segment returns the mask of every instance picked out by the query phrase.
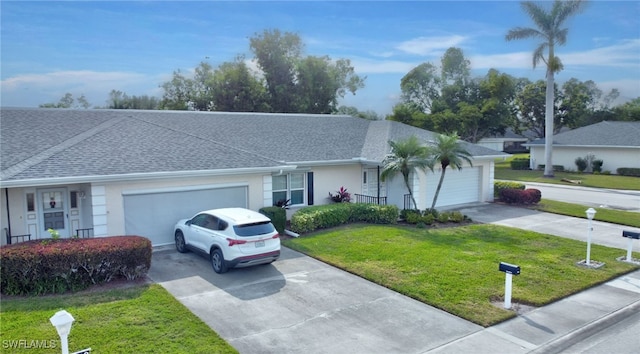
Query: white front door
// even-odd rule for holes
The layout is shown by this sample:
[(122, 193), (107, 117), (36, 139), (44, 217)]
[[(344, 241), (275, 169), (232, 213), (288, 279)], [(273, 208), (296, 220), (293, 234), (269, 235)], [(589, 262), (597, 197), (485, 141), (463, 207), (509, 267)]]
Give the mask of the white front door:
[(39, 202), (41, 206), (42, 228), (39, 233), (44, 237), (49, 237), (47, 230), (52, 229), (58, 231), (61, 237), (70, 237), (68, 222), (67, 190), (64, 188), (53, 189), (39, 190), (38, 195)]

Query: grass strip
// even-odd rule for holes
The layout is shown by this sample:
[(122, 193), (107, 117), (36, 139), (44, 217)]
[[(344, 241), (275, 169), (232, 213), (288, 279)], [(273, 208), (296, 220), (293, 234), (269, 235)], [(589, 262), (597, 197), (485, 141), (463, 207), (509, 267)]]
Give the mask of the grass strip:
[[(586, 219), (585, 210), (588, 208), (579, 204), (567, 203), (565, 202), (543, 199), (536, 205), (530, 206), (531, 209), (552, 213), (582, 218)], [(594, 218), (594, 220), (629, 226), (640, 228), (640, 213), (600, 208), (594, 208), (597, 212)]]
[(90, 347), (94, 353), (237, 353), (237, 351), (221, 338), (208, 326), (158, 284), (131, 287), (126, 289), (115, 289), (102, 292), (34, 297), (3, 297), (0, 313), (0, 337), (2, 337), (3, 353), (20, 353), (27, 349), (31, 353), (46, 353), (59, 352), (60, 348), (59, 336), (48, 319), (61, 309), (67, 310), (75, 319), (68, 339), (70, 352)]
[(616, 261), (615, 258), (625, 255), (625, 251), (596, 245), (592, 246), (591, 257), (594, 261), (607, 262), (601, 269), (586, 269), (575, 264), (584, 258), (585, 243), (554, 236), (495, 225), (476, 225), (439, 229), (422, 229), (402, 226), (349, 225), (284, 241), (284, 245), (343, 269), (398, 292), (483, 326), (489, 326), (515, 316), (513, 312), (494, 305), (491, 301), (503, 301), (505, 275), (497, 270), (500, 261), (520, 265), (523, 273), (513, 279), (513, 301), (536, 306), (544, 305), (626, 273), (638, 268), (631, 264)]

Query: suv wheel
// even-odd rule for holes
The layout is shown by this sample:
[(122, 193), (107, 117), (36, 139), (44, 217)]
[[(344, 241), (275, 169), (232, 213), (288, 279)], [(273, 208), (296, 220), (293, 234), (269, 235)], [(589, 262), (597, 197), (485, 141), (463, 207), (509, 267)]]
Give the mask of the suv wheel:
[(227, 267), (222, 251), (219, 249), (214, 249), (211, 253), (210, 258), (213, 270), (217, 273), (220, 274), (227, 272)]
[(183, 233), (181, 231), (177, 231), (175, 235), (175, 240), (176, 250), (181, 253), (185, 253), (188, 251), (187, 250)]

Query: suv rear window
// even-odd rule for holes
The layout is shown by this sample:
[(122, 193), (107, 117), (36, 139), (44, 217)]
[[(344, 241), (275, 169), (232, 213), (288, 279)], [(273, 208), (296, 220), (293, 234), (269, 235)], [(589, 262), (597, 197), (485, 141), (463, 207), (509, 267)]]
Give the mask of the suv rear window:
[(264, 222), (250, 224), (238, 225), (233, 226), (236, 235), (243, 237), (247, 237), (252, 236), (267, 234), (276, 231), (272, 223), (268, 221)]

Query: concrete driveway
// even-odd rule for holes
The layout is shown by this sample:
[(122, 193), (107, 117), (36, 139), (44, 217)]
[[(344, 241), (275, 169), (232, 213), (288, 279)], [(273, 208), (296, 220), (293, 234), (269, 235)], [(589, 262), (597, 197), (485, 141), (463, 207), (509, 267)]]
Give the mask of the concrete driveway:
[(476, 332), (481, 331), (482, 327), (387, 289), (283, 247), (281, 259), (270, 265), (241, 269), (233, 269), (222, 275), (214, 273), (207, 259), (193, 253), (181, 254), (172, 249), (154, 250), (149, 277), (159, 283), (241, 353), (422, 353)]

